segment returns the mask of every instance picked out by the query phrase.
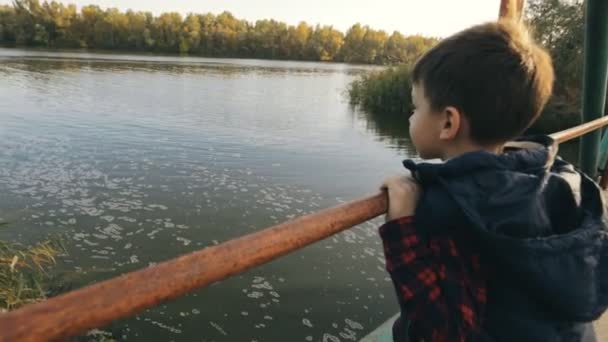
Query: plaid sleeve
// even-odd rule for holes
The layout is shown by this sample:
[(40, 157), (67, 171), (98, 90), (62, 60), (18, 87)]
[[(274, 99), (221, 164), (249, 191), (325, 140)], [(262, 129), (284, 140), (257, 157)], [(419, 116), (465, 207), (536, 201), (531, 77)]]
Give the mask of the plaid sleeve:
[(423, 340), (428, 342), (469, 341), (480, 333), (481, 321), (486, 301), (486, 285), (481, 269), (478, 256), (464, 250), (449, 236), (424, 237), (416, 230), (413, 217), (405, 217), (385, 223), (379, 230), (383, 242), (387, 269), (393, 281), (401, 309), (403, 318), (410, 322), (409, 337), (415, 340)]

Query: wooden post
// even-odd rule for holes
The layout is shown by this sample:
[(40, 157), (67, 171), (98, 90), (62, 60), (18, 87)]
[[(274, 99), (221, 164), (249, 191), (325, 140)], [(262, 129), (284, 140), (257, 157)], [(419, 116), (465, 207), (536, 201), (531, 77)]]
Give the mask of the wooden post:
[(524, 4), (524, 0), (501, 0), (499, 15), (499, 18), (508, 18), (521, 19), (522, 17)]

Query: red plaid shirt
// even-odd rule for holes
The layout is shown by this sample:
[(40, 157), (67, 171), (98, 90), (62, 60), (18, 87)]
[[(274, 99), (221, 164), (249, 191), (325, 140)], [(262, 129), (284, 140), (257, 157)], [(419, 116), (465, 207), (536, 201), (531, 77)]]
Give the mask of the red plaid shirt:
[(423, 236), (415, 227), (413, 217), (405, 217), (385, 223), (379, 230), (383, 242), (387, 269), (394, 283), (402, 314), (402, 319), (410, 322), (408, 336), (394, 337), (395, 341), (406, 340), (432, 342), (462, 342), (474, 340), (480, 333), (483, 314), (486, 302), (486, 283), (480, 267), (479, 256), (467, 250), (452, 237), (447, 235), (431, 236)]

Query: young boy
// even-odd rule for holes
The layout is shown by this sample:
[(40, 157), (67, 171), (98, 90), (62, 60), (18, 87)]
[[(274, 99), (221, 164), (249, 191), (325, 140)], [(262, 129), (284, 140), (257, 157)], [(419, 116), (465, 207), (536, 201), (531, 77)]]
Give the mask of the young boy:
[(591, 323), (601, 315), (608, 303), (608, 234), (603, 222), (604, 206), (599, 188), (593, 181), (556, 156), (558, 146), (548, 135), (508, 142), (521, 134), (536, 120), (551, 94), (554, 76), (551, 60), (547, 53), (533, 42), (520, 24), (506, 20), (472, 27), (442, 41), (419, 60), (412, 71), (412, 98), (415, 109), (410, 119), (410, 138), (423, 159), (440, 158), (444, 163), (416, 163), (410, 160), (403, 161), (409, 174), (387, 179), (383, 185), (389, 196), (387, 223), (380, 227), (388, 270), (394, 283), (402, 314), (393, 327), (394, 340), (418, 342), (463, 341), (596, 341)]

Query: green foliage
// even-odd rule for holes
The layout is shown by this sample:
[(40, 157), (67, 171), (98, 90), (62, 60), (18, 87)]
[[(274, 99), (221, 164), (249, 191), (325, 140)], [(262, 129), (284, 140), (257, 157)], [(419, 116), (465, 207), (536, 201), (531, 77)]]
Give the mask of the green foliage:
[(343, 34), (329, 26), (323, 26), (317, 25), (311, 35), (308, 42), (308, 55), (311, 60), (330, 61), (339, 60), (337, 57), (343, 43)]
[(581, 119), (580, 114), (582, 90), (584, 37), (584, 2), (580, 0), (528, 0), (526, 19), (533, 30), (536, 39), (545, 46), (552, 56), (556, 77), (553, 95), (540, 118), (534, 126), (537, 130), (545, 132), (552, 132), (570, 127), (579, 124)]
[[(373, 116), (383, 114), (409, 115), (412, 109), (411, 96), (410, 70), (416, 60), (427, 50), (436, 44), (437, 40), (417, 36), (405, 37), (396, 31), (385, 43), (383, 53), (374, 57), (384, 59), (378, 62), (385, 64), (391, 64), (395, 61), (404, 61), (405, 63), (398, 66), (367, 74), (352, 82), (348, 91), (351, 104), (360, 107)], [(353, 36), (364, 37), (367, 33), (356, 32), (359, 30), (367, 32), (367, 28), (354, 27), (347, 34), (347, 43), (352, 44)], [(372, 56), (357, 55), (364, 58)]]
[(15, 309), (26, 304), (39, 301), (46, 298), (49, 291), (45, 289), (49, 276), (46, 272), (47, 268), (55, 264), (55, 257), (65, 251), (63, 246), (59, 240), (50, 240), (31, 246), (24, 246), (0, 241), (0, 311)]
[(157, 17), (148, 12), (120, 11), (114, 8), (103, 9), (95, 5), (83, 6), (79, 12), (74, 5), (65, 5), (56, 1), (14, 0), (12, 6), (0, 6), (0, 44), (23, 46), (34, 46), (60, 48), (82, 48), (128, 50), (224, 57), (307, 60), (359, 63), (394, 64), (411, 62), (413, 51), (419, 51), (419, 46), (435, 40), (418, 36), (405, 36), (395, 31), (390, 37), (387, 33), (356, 24), (351, 27), (346, 35), (330, 26), (311, 26), (303, 21), (295, 27), (273, 20), (259, 20), (254, 23), (239, 19), (227, 11), (220, 14), (189, 14), (184, 18), (178, 13), (163, 13)]
[(342, 51), (341, 50), (343, 60), (347, 62), (360, 63), (372, 63), (379, 64), (389, 59), (383, 57), (384, 49), (389, 36), (383, 31), (376, 31), (366, 26), (363, 27), (359, 24), (355, 24), (348, 30), (344, 39), (344, 45)]
[(409, 143), (406, 138), (408, 134), (408, 118), (413, 108), (411, 97), (410, 69), (408, 65), (403, 65), (365, 75), (352, 82), (348, 90), (351, 105), (363, 109), (355, 112), (365, 118), (369, 129), (376, 132), (380, 139), (389, 141), (393, 145), (406, 148)]
[[(406, 146), (403, 138), (407, 136), (408, 118), (413, 109), (411, 97), (411, 80), (410, 73), (412, 65), (424, 52), (436, 44), (437, 40), (416, 36), (406, 38), (396, 31), (387, 41), (384, 46), (384, 53), (379, 56), (386, 59), (380, 63), (389, 64), (395, 61), (405, 61), (405, 64), (366, 74), (351, 83), (348, 90), (348, 95), (352, 106), (360, 108), (373, 128), (381, 137), (390, 139), (394, 145)], [(357, 27), (347, 33), (347, 42), (351, 38), (349, 44), (353, 44), (353, 36), (364, 36), (356, 31), (361, 27)]]
[(359, 105), (365, 110), (372, 113), (380, 113), (403, 114), (408, 113), (412, 110), (410, 74), (410, 68), (407, 64), (402, 66), (394, 67), (378, 72), (370, 73), (351, 83), (349, 90), (350, 101), (352, 105)]
[(556, 73), (556, 80), (555, 95), (561, 98), (572, 100), (579, 98), (582, 81), (584, 37), (584, 7), (582, 1), (560, 0), (530, 0), (528, 4), (527, 19), (534, 32), (536, 39), (548, 49), (553, 59)]

